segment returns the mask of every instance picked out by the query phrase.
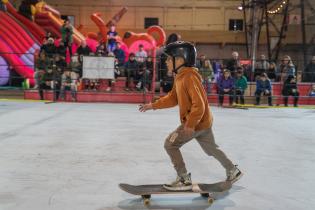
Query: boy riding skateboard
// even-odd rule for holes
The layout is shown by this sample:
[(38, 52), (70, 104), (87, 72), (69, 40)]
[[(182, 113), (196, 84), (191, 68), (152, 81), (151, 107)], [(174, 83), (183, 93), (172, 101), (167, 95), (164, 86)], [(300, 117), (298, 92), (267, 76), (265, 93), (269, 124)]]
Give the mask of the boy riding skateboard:
[(153, 110), (173, 107), (179, 104), (180, 119), (181, 125), (166, 138), (164, 146), (172, 162), (177, 173), (177, 177), (175, 181), (169, 184), (165, 184), (164, 188), (174, 191), (183, 190), (192, 190), (191, 174), (187, 172), (181, 153), (179, 148), (194, 138), (196, 139), (204, 151), (209, 155), (217, 159), (226, 170), (227, 180), (233, 183), (241, 177), (242, 173), (226, 156), (216, 145), (212, 130), (212, 126), (213, 118), (208, 105), (207, 96), (202, 85), (202, 79), (195, 67), (197, 53), (195, 46), (188, 42), (178, 41), (167, 45), (164, 52), (167, 56), (166, 63), (168, 70), (176, 73), (174, 84), (172, 89), (167, 95), (152, 103), (140, 105), (139, 110), (142, 112), (153, 109)]

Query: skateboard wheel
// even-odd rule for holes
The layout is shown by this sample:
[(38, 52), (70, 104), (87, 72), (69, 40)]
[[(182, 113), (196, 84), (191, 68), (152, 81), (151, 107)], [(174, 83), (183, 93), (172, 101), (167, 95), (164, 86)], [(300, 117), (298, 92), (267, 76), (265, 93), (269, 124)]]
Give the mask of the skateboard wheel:
[(212, 197), (209, 197), (208, 200), (208, 202), (210, 205), (213, 204), (214, 200)]
[(201, 193), (201, 196), (205, 198), (208, 198), (209, 197), (209, 193)]
[(150, 199), (147, 198), (143, 200), (144, 205), (150, 205)]

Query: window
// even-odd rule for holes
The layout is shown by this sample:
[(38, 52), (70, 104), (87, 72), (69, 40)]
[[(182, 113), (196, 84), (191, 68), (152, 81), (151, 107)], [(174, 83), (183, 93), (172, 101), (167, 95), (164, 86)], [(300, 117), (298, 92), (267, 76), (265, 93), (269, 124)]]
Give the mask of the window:
[(230, 19), (229, 22), (229, 31), (243, 31), (243, 20), (241, 19)]
[(151, 26), (155, 25), (159, 25), (159, 19), (157, 18), (150, 17), (146, 17), (144, 20), (144, 28), (146, 29)]

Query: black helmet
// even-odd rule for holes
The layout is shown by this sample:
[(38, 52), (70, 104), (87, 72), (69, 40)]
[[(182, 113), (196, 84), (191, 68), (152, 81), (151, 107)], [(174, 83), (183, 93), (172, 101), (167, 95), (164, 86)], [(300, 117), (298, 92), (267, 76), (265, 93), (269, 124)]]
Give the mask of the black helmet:
[(181, 41), (177, 41), (169, 44), (165, 47), (164, 53), (174, 58), (177, 57), (181, 57), (185, 60), (185, 64), (182, 66), (193, 67), (194, 67), (196, 63), (197, 54), (195, 46), (189, 42)]

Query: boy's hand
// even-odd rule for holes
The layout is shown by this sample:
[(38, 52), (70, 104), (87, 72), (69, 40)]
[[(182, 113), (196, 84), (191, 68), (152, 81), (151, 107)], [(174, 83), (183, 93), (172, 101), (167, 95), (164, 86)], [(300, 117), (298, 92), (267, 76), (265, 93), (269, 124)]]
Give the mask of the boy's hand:
[(140, 104), (139, 107), (139, 111), (142, 112), (146, 112), (148, 110), (154, 109), (153, 108), (151, 103), (148, 104)]

